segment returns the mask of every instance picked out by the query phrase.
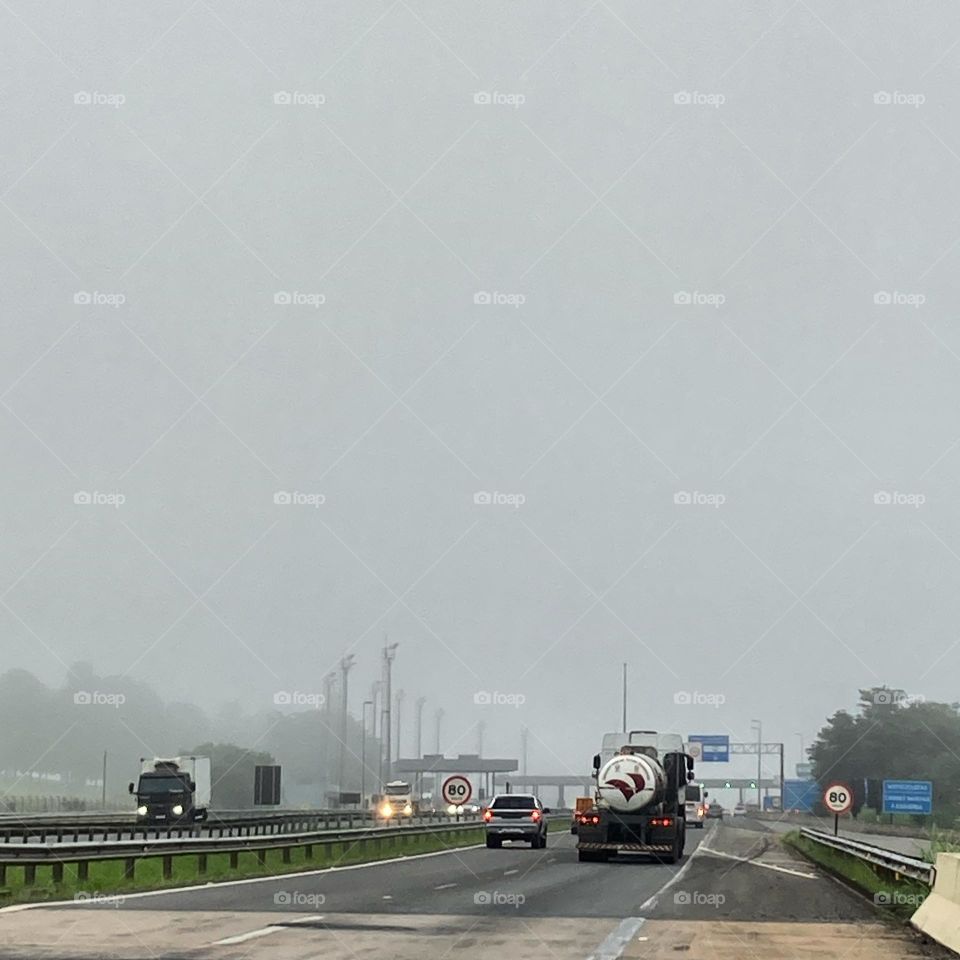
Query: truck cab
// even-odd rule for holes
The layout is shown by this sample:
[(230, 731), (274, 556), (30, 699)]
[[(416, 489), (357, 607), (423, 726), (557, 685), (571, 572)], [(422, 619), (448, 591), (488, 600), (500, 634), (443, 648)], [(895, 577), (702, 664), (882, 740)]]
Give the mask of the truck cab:
[(160, 759), (147, 760), (141, 757), (141, 773), (135, 786), (132, 781), (128, 786), (128, 791), (136, 797), (138, 821), (150, 823), (178, 823), (202, 821), (206, 819), (210, 788), (209, 758), (203, 757)]
[(386, 819), (397, 817), (411, 817), (417, 813), (417, 805), (414, 799), (411, 786), (408, 782), (397, 780), (386, 783), (384, 787), (384, 792), (376, 811), (379, 818)]

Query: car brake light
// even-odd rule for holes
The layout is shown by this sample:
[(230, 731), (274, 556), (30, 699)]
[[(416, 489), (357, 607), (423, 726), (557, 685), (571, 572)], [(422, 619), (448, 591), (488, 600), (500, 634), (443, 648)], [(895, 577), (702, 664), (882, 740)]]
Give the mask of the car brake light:
[(539, 810), (533, 809), (531, 816), (532, 821), (539, 821), (541, 818), (541, 814)]
[(486, 809), (483, 813), (483, 820), (487, 821), (491, 820), (493, 815), (492, 811), (490, 809)]

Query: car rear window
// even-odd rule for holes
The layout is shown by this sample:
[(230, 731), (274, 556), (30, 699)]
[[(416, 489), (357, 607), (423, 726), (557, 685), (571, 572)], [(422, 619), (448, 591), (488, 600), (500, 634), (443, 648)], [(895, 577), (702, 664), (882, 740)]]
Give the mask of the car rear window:
[(511, 796), (503, 796), (495, 798), (492, 805), (492, 809), (532, 809), (536, 806), (534, 798), (530, 796), (513, 795)]

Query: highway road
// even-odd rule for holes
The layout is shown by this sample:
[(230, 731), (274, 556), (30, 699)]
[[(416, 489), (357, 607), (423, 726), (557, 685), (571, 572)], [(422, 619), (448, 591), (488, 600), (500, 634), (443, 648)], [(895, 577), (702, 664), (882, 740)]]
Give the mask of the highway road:
[(677, 866), (633, 860), (581, 865), (576, 859), (575, 836), (554, 828), (545, 851), (507, 845), (500, 851), (477, 847), (377, 864), (66, 905), (0, 910), (0, 955), (9, 960), (121, 957), (300, 960), (315, 957), (349, 960), (383, 957), (399, 960), (460, 956), (474, 960), (565, 960), (684, 957), (688, 960), (813, 957), (880, 960), (943, 956), (937, 949), (922, 945), (907, 931), (884, 921), (873, 906), (781, 847), (774, 833), (757, 821), (725, 821), (688, 834), (688, 856)]

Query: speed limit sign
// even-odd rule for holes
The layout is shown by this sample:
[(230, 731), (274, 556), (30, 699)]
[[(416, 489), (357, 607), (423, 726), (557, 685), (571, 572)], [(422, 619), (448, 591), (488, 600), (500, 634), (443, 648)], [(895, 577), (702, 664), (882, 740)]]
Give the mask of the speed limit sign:
[(459, 806), (467, 803), (470, 799), (472, 795), (472, 787), (469, 780), (465, 776), (459, 775), (453, 775), (444, 780), (442, 787), (442, 797), (447, 804), (455, 806)]
[(823, 797), (823, 801), (825, 806), (828, 810), (836, 815), (845, 814), (851, 809), (853, 801), (853, 795), (851, 790), (846, 784), (840, 783), (831, 783), (825, 790)]

